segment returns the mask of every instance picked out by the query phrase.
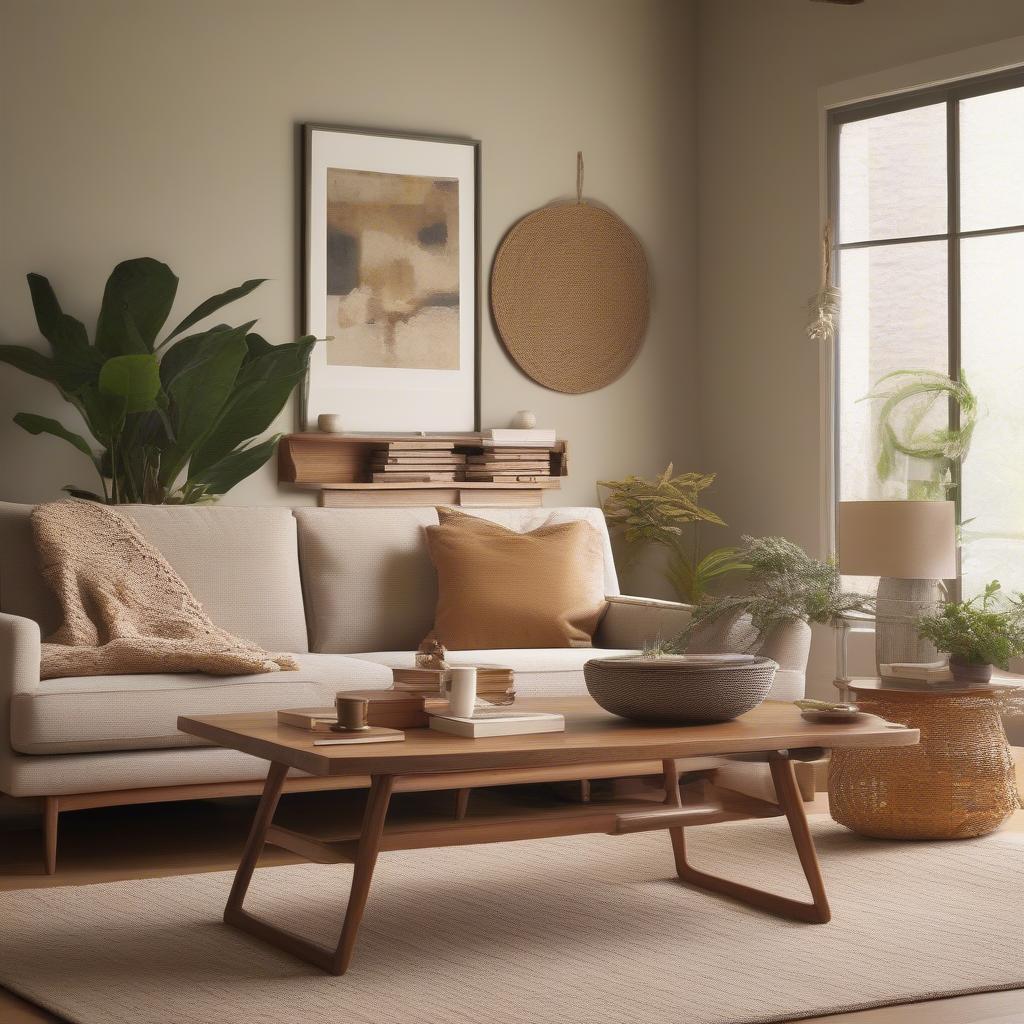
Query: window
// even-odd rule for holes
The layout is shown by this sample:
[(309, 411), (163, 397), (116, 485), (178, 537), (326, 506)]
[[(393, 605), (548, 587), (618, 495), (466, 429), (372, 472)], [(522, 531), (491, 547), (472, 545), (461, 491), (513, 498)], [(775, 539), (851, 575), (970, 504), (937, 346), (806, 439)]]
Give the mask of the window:
[[(1024, 590), (1024, 71), (1016, 71), (838, 109), (830, 113), (830, 210), (836, 229), (835, 271), (842, 294), (842, 318), (836, 358), (836, 495), (840, 500), (948, 496), (957, 501), (962, 530), (961, 589), (966, 597), (978, 593), (989, 579), (998, 578), (1007, 590)], [(936, 371), (965, 381), (978, 399), (979, 411), (970, 450), (962, 464), (914, 459), (896, 451), (888, 465), (879, 465), (885, 434), (882, 402), (865, 400), (887, 374), (905, 370)], [(891, 422), (898, 434), (959, 427), (957, 404), (942, 397), (930, 403), (916, 399), (899, 405)]]

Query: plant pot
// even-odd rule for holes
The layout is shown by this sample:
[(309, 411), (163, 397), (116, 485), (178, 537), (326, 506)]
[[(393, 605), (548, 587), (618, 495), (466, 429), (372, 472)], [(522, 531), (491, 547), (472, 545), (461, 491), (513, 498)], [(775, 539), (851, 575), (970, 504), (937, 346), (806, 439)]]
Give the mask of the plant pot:
[(950, 670), (954, 681), (967, 684), (981, 684), (988, 683), (991, 679), (993, 665), (985, 663), (971, 662), (958, 657), (952, 656), (949, 661)]

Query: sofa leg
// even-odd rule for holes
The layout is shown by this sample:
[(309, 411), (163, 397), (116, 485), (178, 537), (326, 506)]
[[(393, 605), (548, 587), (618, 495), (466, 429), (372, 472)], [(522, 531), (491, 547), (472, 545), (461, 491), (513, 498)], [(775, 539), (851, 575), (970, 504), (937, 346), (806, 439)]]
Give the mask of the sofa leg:
[(44, 799), (43, 816), (43, 825), (45, 870), (48, 875), (53, 875), (56, 871), (59, 813), (60, 808), (59, 797), (47, 795)]
[(467, 815), (471, 790), (470, 788), (462, 788), (456, 791), (456, 810), (455, 814), (456, 820), (463, 820)]

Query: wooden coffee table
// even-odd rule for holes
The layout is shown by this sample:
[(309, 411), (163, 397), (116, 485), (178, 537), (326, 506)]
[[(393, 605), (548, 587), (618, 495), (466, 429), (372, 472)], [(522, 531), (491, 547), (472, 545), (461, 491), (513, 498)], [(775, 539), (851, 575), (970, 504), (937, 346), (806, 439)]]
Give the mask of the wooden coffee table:
[[(793, 705), (769, 702), (733, 722), (691, 727), (642, 726), (624, 721), (601, 710), (589, 697), (517, 701), (517, 708), (556, 711), (566, 715), (566, 732), (472, 740), (423, 729), (408, 730), (404, 742), (314, 747), (311, 733), (277, 724), (274, 712), (178, 718), (180, 731), (270, 761), (266, 783), (224, 912), (224, 921), (335, 974), (343, 974), (349, 966), (379, 852), (594, 833), (617, 835), (652, 830), (668, 831), (679, 878), (784, 917), (811, 923), (826, 923), (831, 916), (791, 760), (816, 756), (820, 748), (911, 745), (919, 741), (919, 731), (873, 719), (847, 725), (816, 725), (804, 722)], [(729, 813), (716, 803), (684, 804), (680, 795), (678, 759), (729, 754), (768, 762), (781, 809), (767, 812), (785, 814), (812, 897), (809, 903), (790, 899), (703, 872), (687, 862), (683, 828), (753, 815)], [(499, 815), (387, 823), (388, 808), (393, 792), (454, 789), (538, 781), (550, 776), (551, 768), (579, 767), (582, 778), (590, 766), (606, 766), (605, 777), (613, 777), (615, 765), (649, 761), (664, 774), (665, 800), (637, 799), (510, 811)], [(243, 902), (264, 844), (277, 845), (315, 863), (354, 863), (349, 901), (336, 948), (330, 950), (261, 920), (243, 909)], [(272, 824), (285, 778), (291, 768), (319, 776), (369, 776), (371, 784), (359, 832), (330, 842)]]

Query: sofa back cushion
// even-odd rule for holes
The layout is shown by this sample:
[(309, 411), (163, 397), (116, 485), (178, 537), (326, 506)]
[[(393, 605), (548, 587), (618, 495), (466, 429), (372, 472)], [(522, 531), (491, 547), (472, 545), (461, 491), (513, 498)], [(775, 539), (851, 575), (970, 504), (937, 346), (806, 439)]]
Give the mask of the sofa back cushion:
[[(415, 649), (432, 628), (437, 597), (436, 576), (426, 544), (424, 528), (439, 523), (433, 507), (347, 509), (303, 508), (294, 510), (299, 530), (299, 548), (311, 651), (329, 653), (350, 653)], [(525, 534), (547, 525), (583, 520), (599, 531), (604, 558), (604, 588), (607, 596), (620, 593), (604, 517), (598, 508), (473, 509), (471, 514)]]
[[(297, 552), (296, 525), (290, 509), (219, 506), (139, 506), (118, 507), (165, 557), (217, 625), (270, 651), (305, 652), (308, 648)], [(38, 573), (30, 522), (31, 506), (2, 504), (0, 508), (0, 610), (37, 620), (45, 636), (59, 625), (59, 609)]]

